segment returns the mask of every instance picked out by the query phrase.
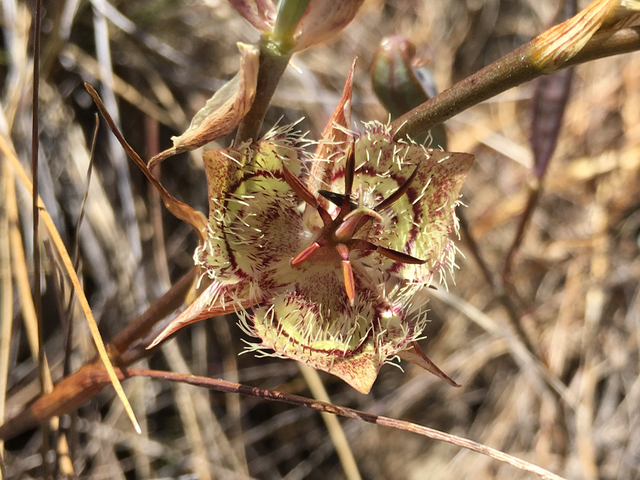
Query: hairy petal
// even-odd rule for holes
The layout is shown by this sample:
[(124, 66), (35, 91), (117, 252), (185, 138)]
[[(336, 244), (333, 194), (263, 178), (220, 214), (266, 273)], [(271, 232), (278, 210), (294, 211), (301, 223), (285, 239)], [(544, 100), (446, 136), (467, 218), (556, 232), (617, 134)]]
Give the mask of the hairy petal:
[(288, 138), (288, 131), (281, 134), (277, 132), (272, 137), (253, 145), (247, 143), (226, 151), (214, 150), (205, 153), (204, 159), (209, 191), (209, 232), (207, 240), (196, 250), (195, 259), (197, 264), (207, 269), (210, 277), (223, 282), (235, 282), (241, 279), (246, 279), (254, 284), (253, 289), (256, 293), (274, 288), (271, 272), (282, 268), (290, 269), (289, 262), (301, 249), (312, 233), (306, 230), (297, 208), (298, 201), (285, 179), (283, 164), (297, 176), (303, 167), (299, 156), (298, 137)]
[[(469, 154), (444, 152), (425, 148), (420, 144), (393, 142), (393, 134), (386, 125), (374, 122), (367, 125), (364, 133), (356, 142), (356, 177), (353, 194), (367, 207), (371, 208), (390, 196), (416, 172), (404, 195), (388, 207), (379, 211), (384, 221), (372, 224), (366, 232), (369, 239), (377, 245), (397, 251), (425, 261), (425, 264), (406, 264), (385, 258), (379, 253), (373, 254), (395, 278), (409, 281), (418, 288), (428, 285), (436, 273), (440, 274), (453, 267), (454, 246), (449, 236), (457, 231), (457, 220), (455, 210), (462, 185), (473, 162), (473, 156)], [(329, 183), (330, 190), (338, 189), (344, 175), (339, 162)], [(406, 290), (407, 296), (413, 292)]]
[(261, 339), (261, 343), (251, 348), (265, 353), (265, 349), (274, 350), (273, 355), (295, 359), (315, 368), (337, 376), (364, 394), (370, 390), (379, 370), (388, 357), (405, 348), (413, 341), (424, 326), (423, 320), (412, 325), (406, 321), (405, 314), (400, 307), (392, 305), (385, 296), (381, 286), (371, 280), (361, 266), (354, 265), (354, 275), (356, 298), (352, 307), (345, 292), (342, 269), (339, 262), (333, 262), (328, 259), (324, 262), (306, 263), (289, 275), (291, 283), (285, 292), (269, 300), (254, 310), (254, 316), (243, 321), (250, 332)]

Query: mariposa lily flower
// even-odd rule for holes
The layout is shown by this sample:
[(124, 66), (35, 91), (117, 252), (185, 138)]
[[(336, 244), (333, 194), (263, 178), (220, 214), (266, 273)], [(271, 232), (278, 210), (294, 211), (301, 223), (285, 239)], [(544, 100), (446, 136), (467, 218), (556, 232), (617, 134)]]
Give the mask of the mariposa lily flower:
[(341, 101), (313, 157), (304, 152), (309, 142), (289, 127), (276, 128), (259, 142), (242, 144), (226, 150), (212, 150), (204, 154), (210, 206), (207, 236), (193, 257), (202, 270), (203, 282), (207, 283), (198, 299), (166, 328), (154, 345), (186, 324), (236, 309), (241, 315), (241, 325), (249, 335), (261, 339), (248, 349), (276, 356), (291, 358), (340, 377), (360, 392), (368, 393), (382, 365), (398, 354), (448, 379), (416, 346), (427, 322), (421, 304), (412, 303), (416, 294), (429, 286), (434, 278), (443, 279), (454, 267), (455, 246), (448, 236), (456, 230), (455, 208), (458, 203), (459, 191), (473, 161), (472, 155), (427, 149), (410, 141), (396, 142), (387, 124), (367, 123), (363, 133), (348, 132), (351, 75)]

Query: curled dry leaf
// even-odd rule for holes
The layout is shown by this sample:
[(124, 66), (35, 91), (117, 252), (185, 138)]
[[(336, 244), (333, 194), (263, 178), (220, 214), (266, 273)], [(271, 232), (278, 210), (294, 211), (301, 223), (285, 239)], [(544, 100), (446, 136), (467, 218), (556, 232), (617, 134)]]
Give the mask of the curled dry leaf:
[(257, 83), (259, 60), (259, 50), (256, 46), (239, 43), (238, 46), (241, 53), (240, 69), (237, 75), (214, 94), (212, 98), (207, 101), (205, 105), (194, 117), (188, 130), (178, 137), (172, 137), (174, 147), (193, 149), (204, 145), (231, 132), (240, 122), (252, 105), (255, 95)]
[(205, 216), (200, 212), (173, 197), (152, 173), (150, 168), (144, 163), (142, 159), (132, 147), (128, 143), (114, 122), (95, 89), (89, 84), (85, 82), (85, 87), (103, 116), (112, 132), (127, 154), (136, 164), (147, 178), (154, 186), (158, 191), (167, 209), (177, 218), (183, 221), (192, 227), (200, 239), (203, 240), (206, 234), (206, 226), (207, 224)]
[(609, 14), (603, 23), (602, 28), (606, 28), (619, 29), (635, 25), (640, 22), (640, 0), (619, 0), (614, 8), (612, 8)]
[(570, 19), (544, 32), (532, 41), (534, 50), (532, 57), (533, 63), (546, 74), (554, 71), (578, 53), (599, 29), (621, 28), (636, 23), (640, 16), (640, 2), (636, 0), (593, 0), (586, 8)]
[(150, 168), (173, 155), (198, 148), (206, 144), (232, 132), (248, 112), (255, 98), (259, 65), (259, 50), (256, 46), (239, 43), (238, 47), (241, 53), (240, 70), (230, 81), (221, 88), (207, 101), (205, 105), (194, 117), (187, 131), (177, 137), (172, 137), (174, 147), (158, 154), (150, 160), (148, 166)]

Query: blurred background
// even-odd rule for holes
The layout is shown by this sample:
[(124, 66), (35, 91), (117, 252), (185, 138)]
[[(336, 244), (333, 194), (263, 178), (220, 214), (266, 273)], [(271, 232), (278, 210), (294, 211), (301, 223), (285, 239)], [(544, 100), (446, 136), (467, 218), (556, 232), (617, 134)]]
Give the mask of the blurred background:
[[(540, 200), (512, 269), (511, 294), (520, 324), (538, 358), (524, 354), (502, 301), (482, 274), (466, 240), (459, 240), (458, 270), (447, 295), (441, 287), (428, 302), (430, 321), (421, 348), (462, 387), (457, 389), (412, 365), (384, 366), (370, 395), (361, 395), (336, 378), (320, 372), (333, 403), (414, 422), (473, 439), (572, 479), (640, 479), (640, 314), (639, 283), (640, 55), (630, 54), (577, 67), (562, 130)], [(75, 248), (76, 225), (85, 188), (95, 108), (82, 82), (94, 84), (129, 142), (145, 159), (171, 145), (170, 137), (184, 132), (195, 111), (238, 70), (237, 42), (255, 42), (260, 36), (225, 0), (171, 0), (105, 1), (45, 0), (40, 100), (41, 194), (70, 252)], [(346, 479), (320, 414), (310, 410), (136, 377), (123, 384), (144, 432), (137, 436), (110, 387), (59, 422), (69, 430), (69, 442), (75, 473), (82, 478), (181, 478)], [(414, 43), (441, 90), (528, 41), (553, 23), (559, 2), (552, 0), (367, 0), (354, 21), (336, 39), (295, 56), (277, 91), (264, 128), (296, 121), (316, 139), (336, 106), (353, 58), (358, 56), (353, 99), (354, 128), (369, 120), (387, 121), (387, 114), (372, 92), (368, 70), (374, 51), (384, 35), (401, 34)], [(171, 217), (104, 125), (100, 127), (84, 219), (78, 237), (84, 287), (106, 342), (144, 310), (190, 268), (197, 240), (189, 227)], [(508, 91), (455, 117), (446, 124), (449, 150), (474, 153), (476, 161), (463, 189), (464, 216), (487, 267), (498, 279), (528, 196), (533, 158), (529, 143), (533, 82)], [(527, 474), (482, 456), (415, 435), (352, 421), (341, 420), (363, 479), (441, 479), (532, 478)], [(230, 316), (194, 324), (139, 366), (209, 376), (307, 396), (311, 395), (295, 361), (241, 355), (246, 337)], [(3, 110), (2, 133), (10, 135), (19, 158), (28, 166), (31, 141), (31, 2), (2, 0), (0, 81)], [(32, 355), (16, 288), (6, 391), (6, 419), (14, 416), (38, 395), (37, 359)], [(166, 160), (161, 166), (160, 179), (177, 198), (206, 213), (207, 195), (200, 150)], [(56, 263), (45, 253), (44, 335), (54, 383), (63, 377), (64, 333), (55, 285)], [(27, 478), (40, 476), (40, 432), (32, 430), (4, 444), (8, 476)], [(81, 313), (74, 311), (71, 371), (93, 358), (96, 351)], [(27, 258), (31, 258), (31, 198), (18, 182), (19, 220)], [(228, 147), (232, 138), (225, 138), (210, 147)]]

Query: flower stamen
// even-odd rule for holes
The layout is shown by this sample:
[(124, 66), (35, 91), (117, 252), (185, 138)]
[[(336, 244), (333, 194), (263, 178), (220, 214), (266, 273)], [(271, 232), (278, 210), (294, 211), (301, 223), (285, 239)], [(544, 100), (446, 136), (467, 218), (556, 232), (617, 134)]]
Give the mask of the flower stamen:
[(315, 197), (297, 177), (283, 164), (282, 167), (285, 181), (304, 202), (317, 210), (325, 226), (332, 224), (333, 220), (330, 214), (320, 205)]
[[(339, 193), (333, 192), (326, 190), (319, 190), (318, 193), (335, 205), (338, 206), (342, 205), (345, 198), (345, 195)], [(350, 205), (351, 209), (355, 210), (358, 206), (354, 201), (350, 200)]]
[(300, 264), (306, 260), (316, 250), (321, 247), (318, 242), (314, 242), (313, 244), (306, 248), (294, 258), (291, 262), (291, 266), (296, 266)]
[(344, 244), (340, 244), (336, 245), (335, 248), (339, 254), (342, 259), (343, 273), (345, 288), (347, 296), (352, 307), (355, 303), (355, 284), (353, 272), (349, 259), (349, 251), (348, 247)]
[(418, 171), (418, 166), (402, 185), (389, 196), (373, 208), (358, 207), (351, 199), (356, 167), (354, 143), (352, 145), (345, 160), (345, 194), (339, 194), (327, 191), (318, 192), (340, 208), (339, 212), (335, 219), (319, 203), (317, 199), (299, 179), (282, 164), (284, 179), (297, 195), (306, 203), (317, 210), (323, 222), (323, 227), (314, 242), (295, 257), (290, 263), (292, 267), (298, 266), (307, 260), (319, 249), (326, 246), (333, 247), (341, 259), (346, 294), (352, 307), (355, 303), (355, 284), (353, 271), (349, 258), (350, 250), (362, 250), (379, 253), (393, 261), (410, 264), (424, 264), (426, 261), (398, 251), (376, 245), (366, 240), (353, 238), (364, 225), (372, 218), (380, 222), (384, 221), (378, 212), (390, 206), (405, 194)]
[(347, 244), (350, 250), (356, 250), (375, 251), (395, 261), (408, 264), (422, 264), (426, 263), (426, 260), (422, 260), (407, 254), (380, 246), (374, 244), (365, 240), (359, 239), (352, 239)]
[(387, 198), (383, 200), (377, 205), (372, 209), (377, 212), (378, 212), (390, 206), (398, 200), (408, 189), (413, 180), (417, 174), (419, 165), (417, 165), (413, 172), (405, 182)]

